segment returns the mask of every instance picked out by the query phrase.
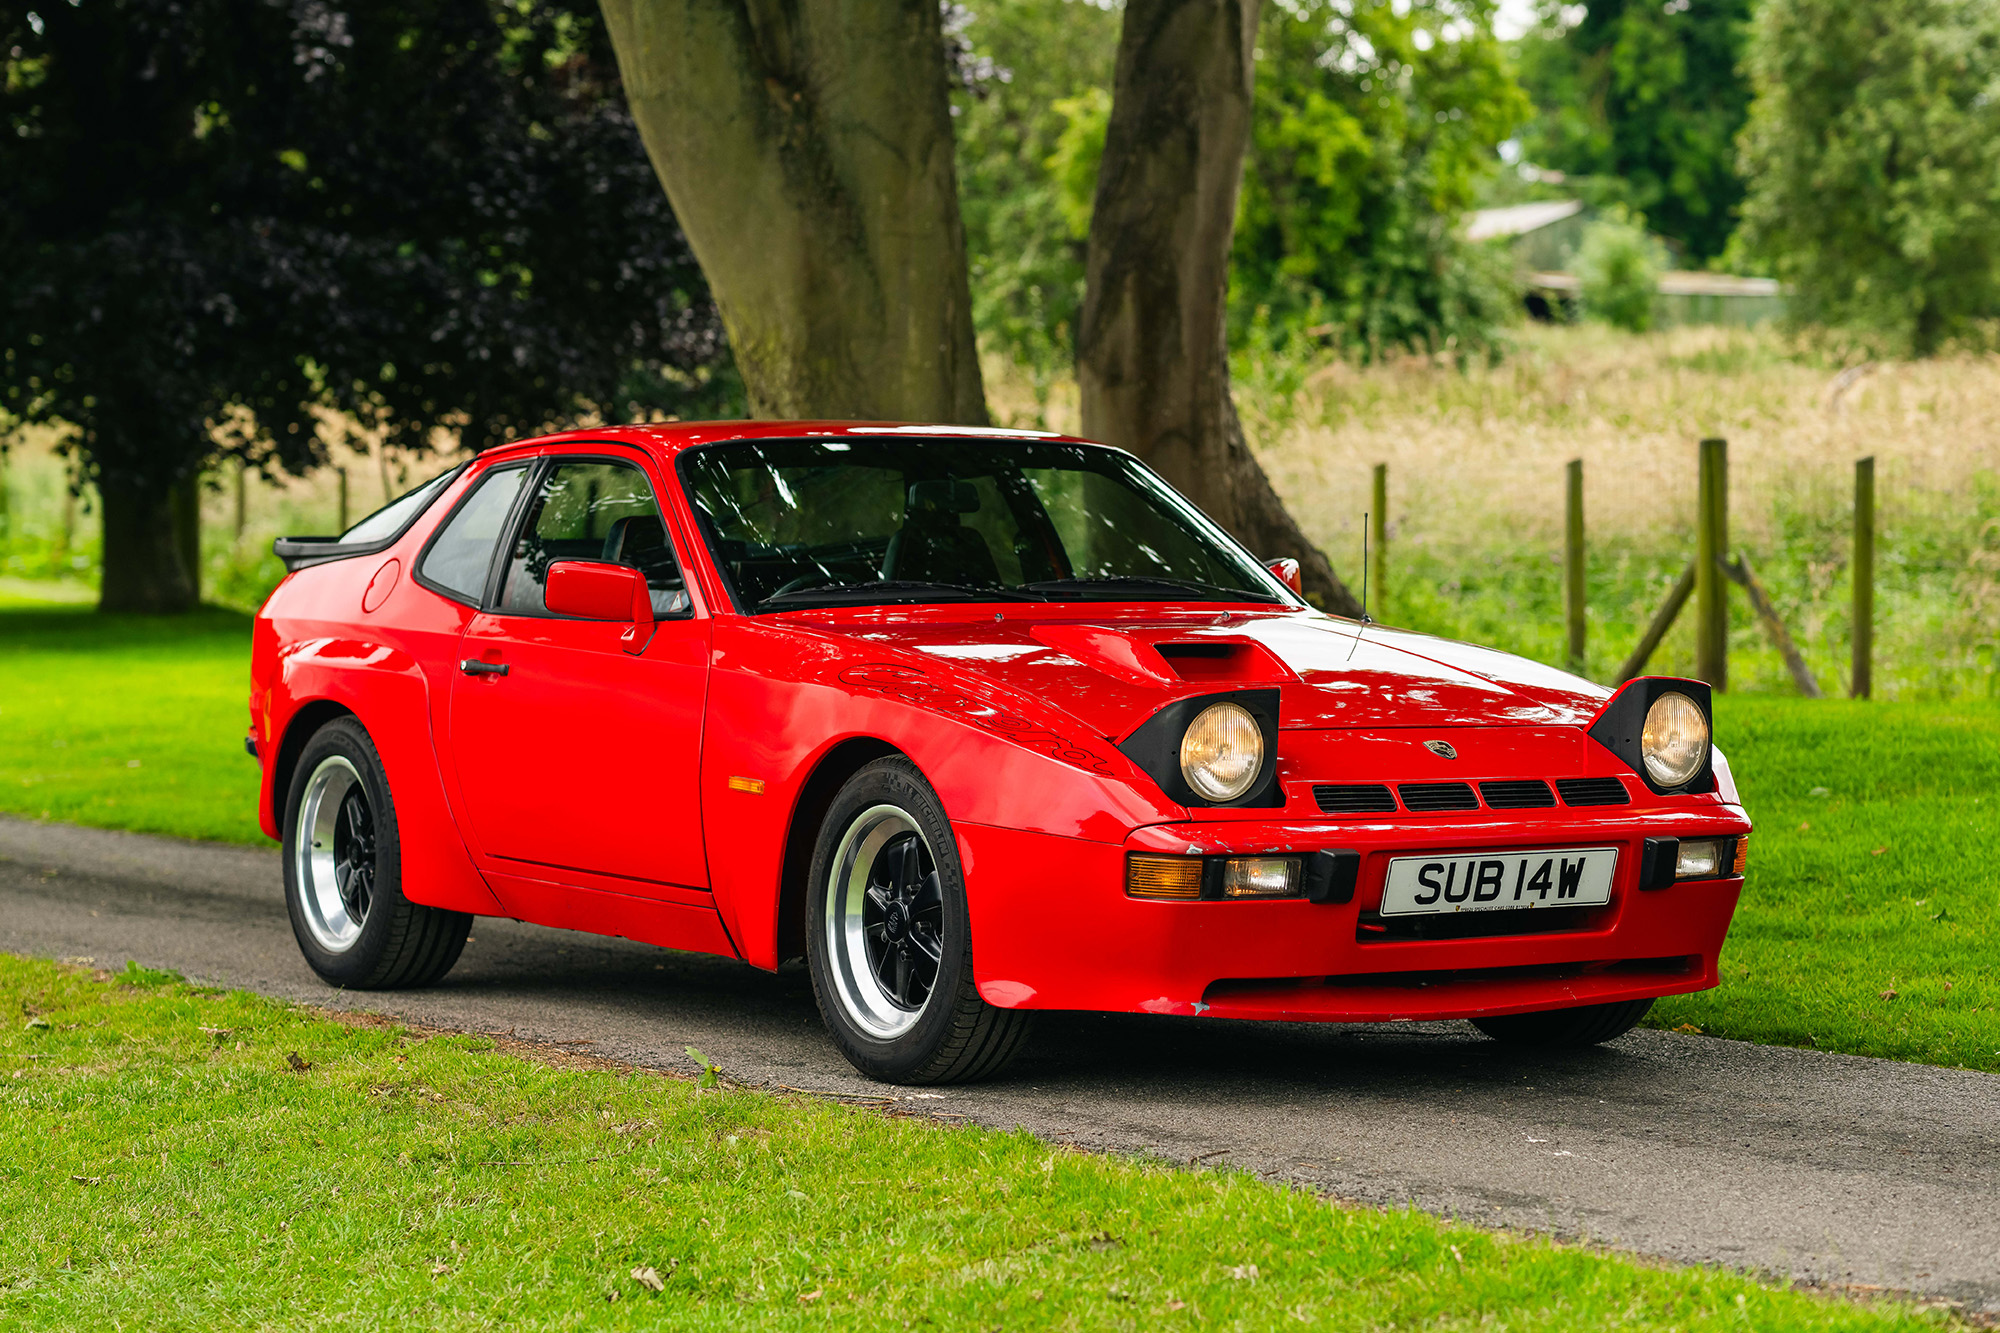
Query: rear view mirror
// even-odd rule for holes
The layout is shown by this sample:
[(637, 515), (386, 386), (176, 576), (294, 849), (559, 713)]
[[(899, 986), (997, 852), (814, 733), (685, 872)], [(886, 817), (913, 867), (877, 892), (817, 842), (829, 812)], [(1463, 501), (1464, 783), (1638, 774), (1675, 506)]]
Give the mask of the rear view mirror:
[(1267, 565), (1268, 570), (1296, 594), (1303, 595), (1301, 568), (1300, 562), (1293, 558), (1286, 557), (1272, 560)]
[(642, 652), (653, 634), (655, 619), (650, 592), (644, 574), (629, 566), (593, 561), (560, 561), (550, 565), (544, 587), (544, 606), (553, 615), (597, 620), (629, 622), (630, 627), (620, 639), (627, 652)]

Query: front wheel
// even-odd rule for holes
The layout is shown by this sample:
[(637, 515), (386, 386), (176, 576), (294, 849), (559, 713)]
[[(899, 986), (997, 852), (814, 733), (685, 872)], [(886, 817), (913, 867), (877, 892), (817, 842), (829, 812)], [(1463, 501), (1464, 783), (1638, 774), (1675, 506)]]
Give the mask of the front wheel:
[(993, 1074), (1017, 1051), (1027, 1032), (1029, 1015), (985, 1004), (973, 984), (970, 933), (962, 875), (951, 830), (937, 797), (914, 765), (901, 758), (884, 758), (862, 768), (838, 793), (822, 826), (809, 875), (807, 955), (816, 1000), (830, 1034), (850, 1063), (872, 1078), (904, 1085), (967, 1082)]
[(307, 963), (328, 984), (357, 989), (421, 988), (438, 980), (456, 963), (471, 929), (472, 916), (411, 903), (401, 894), (399, 826), (384, 769), (367, 731), (352, 717), (341, 717), (322, 726), (308, 742), (291, 779), (284, 826), (283, 861), (287, 905), (295, 936)]
[(1547, 1048), (1578, 1048), (1610, 1041), (1629, 1032), (1644, 1018), (1655, 1002), (1651, 999), (1639, 1000), (1492, 1017), (1471, 1020), (1488, 1037), (1507, 1044)]

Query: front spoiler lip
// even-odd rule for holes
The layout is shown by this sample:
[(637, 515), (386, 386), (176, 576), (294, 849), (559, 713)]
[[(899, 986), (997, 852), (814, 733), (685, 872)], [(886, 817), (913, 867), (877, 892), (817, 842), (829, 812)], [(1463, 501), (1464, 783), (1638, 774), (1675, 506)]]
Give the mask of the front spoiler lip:
[(1702, 955), (1657, 960), (1655, 969), (1621, 964), (1579, 966), (1566, 975), (1551, 975), (1527, 968), (1509, 977), (1506, 968), (1467, 969), (1464, 979), (1442, 976), (1430, 981), (1407, 981), (1390, 971), (1376, 980), (1366, 975), (1211, 983), (1198, 1001), (1161, 998), (1139, 1006), (1145, 1012), (1176, 1016), (1200, 1016), (1260, 1021), (1401, 1023), (1460, 1020), (1695, 993), (1719, 984), (1713, 962)]

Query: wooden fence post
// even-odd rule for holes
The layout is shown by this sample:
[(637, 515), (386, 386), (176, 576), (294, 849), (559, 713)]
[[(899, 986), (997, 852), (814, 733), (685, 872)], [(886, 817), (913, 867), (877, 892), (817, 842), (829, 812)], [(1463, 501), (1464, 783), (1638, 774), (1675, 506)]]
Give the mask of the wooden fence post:
[(337, 468), (338, 488), (338, 515), (337, 532), (345, 532), (349, 526), (349, 486), (348, 475), (345, 468)]
[(1727, 440), (1712, 438), (1700, 442), (1695, 590), (1697, 606), (1696, 675), (1719, 693), (1727, 690), (1727, 638), (1728, 630), (1727, 583), (1722, 564), (1728, 549), (1727, 526)]
[(1387, 613), (1386, 550), (1387, 463), (1374, 464), (1372, 479), (1372, 506), (1369, 519), (1371, 544), (1370, 559), (1372, 567), (1370, 574), (1376, 606), (1375, 619), (1383, 619)]
[(247, 462), (239, 461), (234, 478), (234, 515), (233, 536), (235, 541), (240, 542), (245, 532), (247, 517)]
[(1874, 457), (1858, 459), (1855, 466), (1854, 537), (1852, 572), (1853, 587), (1851, 696), (1860, 700), (1872, 697), (1872, 659), (1875, 545), (1875, 498)]
[(1586, 667), (1586, 581), (1583, 497), (1583, 461), (1577, 458), (1567, 465), (1565, 545), (1565, 607), (1568, 666), (1573, 673), (1584, 674)]

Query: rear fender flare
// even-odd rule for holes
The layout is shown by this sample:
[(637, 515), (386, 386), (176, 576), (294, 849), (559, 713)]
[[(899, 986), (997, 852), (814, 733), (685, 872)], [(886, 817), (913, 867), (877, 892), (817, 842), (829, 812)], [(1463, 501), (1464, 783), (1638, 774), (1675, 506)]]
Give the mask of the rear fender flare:
[(450, 809), (432, 740), (428, 682), (414, 658), (394, 647), (360, 640), (323, 638), (301, 641), (283, 655), (272, 712), (282, 735), (265, 776), (265, 801), (274, 829), (281, 829), (294, 766), (313, 733), (334, 717), (352, 714), (367, 731), (380, 756), (396, 806), (402, 846), (403, 894), (412, 902), (443, 909), (485, 915), (502, 915), (503, 909), (471, 861)]

